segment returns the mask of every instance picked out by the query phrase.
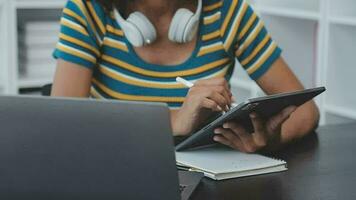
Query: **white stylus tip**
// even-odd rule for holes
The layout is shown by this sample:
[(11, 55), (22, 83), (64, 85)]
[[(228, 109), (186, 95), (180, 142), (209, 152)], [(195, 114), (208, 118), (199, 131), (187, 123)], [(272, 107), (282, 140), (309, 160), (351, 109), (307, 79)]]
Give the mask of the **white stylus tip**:
[(180, 77), (177, 77), (176, 80), (177, 82), (181, 83), (190, 88), (194, 86), (194, 84), (193, 83), (186, 80)]

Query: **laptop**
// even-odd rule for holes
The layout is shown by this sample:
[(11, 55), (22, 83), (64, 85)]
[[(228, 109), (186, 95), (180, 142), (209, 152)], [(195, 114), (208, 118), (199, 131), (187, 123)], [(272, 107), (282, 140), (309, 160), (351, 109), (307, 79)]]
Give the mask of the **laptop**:
[(121, 199), (169, 200), (188, 199), (198, 185), (203, 175), (201, 174), (177, 171), (168, 108), (163, 104), (140, 103), (132, 102), (45, 98), (41, 97), (0, 97), (0, 199), (73, 200), (83, 199), (87, 200), (96, 199), (114, 200)]

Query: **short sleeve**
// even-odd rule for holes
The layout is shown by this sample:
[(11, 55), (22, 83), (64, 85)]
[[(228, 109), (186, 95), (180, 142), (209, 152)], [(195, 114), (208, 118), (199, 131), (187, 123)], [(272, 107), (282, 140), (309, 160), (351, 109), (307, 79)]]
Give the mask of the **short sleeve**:
[(227, 9), (229, 10), (226, 18), (231, 18), (230, 20), (226, 20), (225, 29), (227, 42), (225, 42), (226, 47), (235, 54), (235, 56), (242, 66), (248, 73), (252, 79), (256, 80), (262, 76), (273, 64), (281, 55), (281, 49), (280, 49), (267, 31), (263, 22), (257, 15), (251, 6), (244, 0), (231, 0)]
[(93, 23), (89, 17), (91, 14), (88, 9), (87, 1), (83, 0), (69, 0), (63, 10), (62, 16), (60, 22), (60, 26), (59, 40), (56, 46), (56, 48), (53, 54), (54, 58), (60, 59), (92, 69), (97, 64), (97, 60), (100, 55), (100, 37), (93, 26)]

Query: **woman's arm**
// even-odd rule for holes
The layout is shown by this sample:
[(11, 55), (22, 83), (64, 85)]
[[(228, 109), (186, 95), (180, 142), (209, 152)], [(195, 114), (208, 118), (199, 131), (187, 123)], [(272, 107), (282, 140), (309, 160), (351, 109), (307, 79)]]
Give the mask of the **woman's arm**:
[(57, 69), (55, 74), (54, 81), (52, 88), (51, 96), (70, 97), (89, 97), (90, 91), (91, 82), (92, 74), (92, 70), (74, 63), (69, 62), (59, 59), (57, 62)]
[[(318, 123), (319, 119), (319, 112), (317, 107), (313, 100), (303, 105), (298, 108), (282, 126), (281, 137), (281, 142), (286, 143), (294, 139), (300, 138), (313, 131), (316, 127)], [(275, 61), (275, 62), (272, 66), (262, 77), (257, 80), (258, 85), (268, 94), (273, 94), (298, 90), (304, 89), (301, 83), (290, 69), (284, 60), (281, 57)]]

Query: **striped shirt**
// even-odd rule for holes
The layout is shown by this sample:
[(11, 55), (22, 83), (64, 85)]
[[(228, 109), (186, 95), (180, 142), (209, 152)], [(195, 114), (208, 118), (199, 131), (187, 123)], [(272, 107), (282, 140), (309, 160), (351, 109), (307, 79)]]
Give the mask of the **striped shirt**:
[(167, 103), (172, 108), (179, 108), (182, 104), (188, 91), (185, 86), (175, 81), (178, 75), (188, 80), (193, 81), (215, 77), (225, 77), (229, 82), (237, 59), (252, 79), (256, 80), (263, 75), (280, 55), (281, 51), (267, 32), (263, 23), (249, 5), (243, 0), (203, 0), (203, 9), (200, 20), (197, 43), (193, 52), (189, 59), (182, 64), (165, 66), (147, 63), (136, 54), (133, 47), (126, 38), (121, 28), (112, 15), (106, 13), (100, 4), (95, 0), (68, 0), (61, 19), (61, 29), (58, 43), (54, 52), (54, 57), (89, 68), (93, 71), (91, 90), (91, 96), (97, 98), (142, 101)]

